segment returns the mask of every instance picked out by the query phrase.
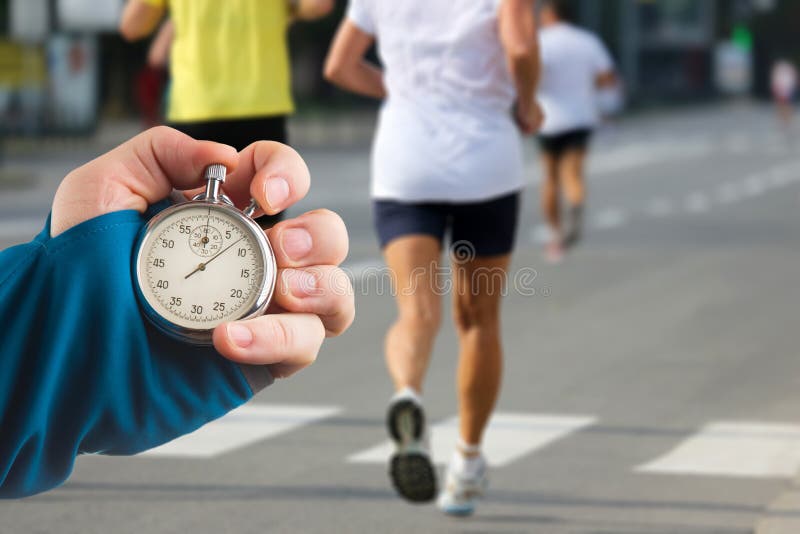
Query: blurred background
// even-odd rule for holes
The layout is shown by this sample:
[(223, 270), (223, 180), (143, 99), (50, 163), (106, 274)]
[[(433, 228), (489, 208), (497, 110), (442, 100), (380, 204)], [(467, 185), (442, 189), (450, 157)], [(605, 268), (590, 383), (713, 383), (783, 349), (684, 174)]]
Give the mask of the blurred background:
[[(312, 170), (312, 192), (293, 212), (322, 207), (338, 211), (348, 226), (352, 247), (346, 264), (357, 292), (357, 320), (347, 335), (326, 343), (317, 363), (294, 379), (273, 385), (242, 411), (209, 425), (207, 433), (134, 458), (81, 457), (67, 485), (34, 498), (0, 503), (0, 532), (116, 532), (520, 532), (608, 534), (800, 533), (800, 376), (797, 273), (800, 262), (800, 137), (792, 120), (781, 119), (771, 98), (771, 70), (778, 59), (800, 66), (800, 0), (574, 0), (579, 23), (600, 35), (613, 54), (623, 87), (593, 139), (587, 167), (589, 193), (586, 240), (560, 266), (544, 263), (541, 248), (548, 235), (538, 206), (539, 156), (535, 141), (525, 142), (526, 173), (518, 245), (504, 307), (505, 383), (487, 453), (505, 459), (492, 466), (490, 497), (467, 522), (448, 521), (431, 508), (410, 507), (396, 498), (386, 478), (383, 410), (391, 389), (381, 356), (384, 332), (396, 313), (390, 296), (381, 293), (375, 272), (383, 265), (372, 227), (369, 194), (369, 152), (378, 103), (341, 93), (322, 79), (322, 60), (347, 5), (338, 0), (333, 14), (317, 22), (294, 24), (289, 31), (296, 113), (289, 118), (289, 138)], [(147, 66), (148, 40), (129, 45), (116, 33), (123, 0), (0, 0), (0, 248), (26, 241), (40, 231), (58, 183), (71, 170), (162, 119), (167, 72)], [(455, 435), (453, 382), (456, 340), (446, 315), (424, 393), (437, 442), (451, 446)], [(443, 461), (450, 451), (437, 446), (433, 456)]]
[[(600, 34), (615, 56), (625, 83), (629, 105), (636, 107), (695, 102), (731, 95), (769, 97), (769, 67), (777, 57), (798, 59), (799, 50), (793, 22), (800, 16), (800, 4), (788, 0), (574, 0), (579, 23)], [(0, 115), (3, 132), (16, 135), (89, 134), (104, 122), (136, 120), (147, 112), (159, 83), (146, 74), (147, 41), (132, 45), (124, 41), (116, 31), (124, 0), (0, 0)], [(335, 90), (321, 78), (322, 62), (345, 5), (339, 1), (335, 14), (320, 22), (295, 25), (290, 32), (295, 97), (301, 114), (348, 112), (370, 107), (369, 103)]]

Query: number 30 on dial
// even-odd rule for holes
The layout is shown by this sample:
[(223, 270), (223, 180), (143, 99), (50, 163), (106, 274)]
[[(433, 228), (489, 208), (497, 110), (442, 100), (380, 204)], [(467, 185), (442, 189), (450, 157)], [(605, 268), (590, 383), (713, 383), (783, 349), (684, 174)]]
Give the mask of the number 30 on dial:
[(174, 206), (163, 211), (148, 223), (138, 249), (135, 270), (139, 299), (148, 318), (165, 333), (186, 341), (204, 344), (210, 343), (213, 329), (221, 323), (255, 316), (264, 312), (272, 296), (276, 277), (276, 267), (273, 252), (262, 230), (251, 218), (221, 199), (201, 199)]

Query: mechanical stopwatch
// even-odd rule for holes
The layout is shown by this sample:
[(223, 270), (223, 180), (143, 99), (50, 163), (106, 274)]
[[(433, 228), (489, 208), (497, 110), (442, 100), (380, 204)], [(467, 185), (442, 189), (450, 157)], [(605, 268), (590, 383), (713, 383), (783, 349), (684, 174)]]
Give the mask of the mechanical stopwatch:
[(224, 322), (246, 319), (263, 314), (270, 302), (275, 286), (277, 269), (273, 251), (263, 231), (251, 218), (258, 206), (253, 200), (245, 211), (239, 211), (220, 189), (226, 178), (226, 166), (215, 164), (206, 168), (204, 175), (206, 182), (205, 192), (188, 201), (167, 208), (151, 219), (145, 227), (135, 254), (134, 275), (138, 297), (146, 316), (155, 326), (172, 337), (195, 344), (210, 344), (214, 328)]

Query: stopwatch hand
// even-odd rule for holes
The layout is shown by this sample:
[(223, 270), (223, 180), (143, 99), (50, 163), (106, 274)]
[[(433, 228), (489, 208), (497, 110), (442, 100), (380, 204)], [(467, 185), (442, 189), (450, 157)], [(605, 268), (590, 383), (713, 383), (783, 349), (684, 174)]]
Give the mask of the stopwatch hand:
[(211, 258), (207, 262), (199, 264), (197, 268), (189, 274), (184, 277), (187, 279), (194, 274), (199, 271), (205, 270), (206, 266), (214, 260), (223, 254), (228, 250), (241, 241), (245, 237), (242, 237), (231, 244)]

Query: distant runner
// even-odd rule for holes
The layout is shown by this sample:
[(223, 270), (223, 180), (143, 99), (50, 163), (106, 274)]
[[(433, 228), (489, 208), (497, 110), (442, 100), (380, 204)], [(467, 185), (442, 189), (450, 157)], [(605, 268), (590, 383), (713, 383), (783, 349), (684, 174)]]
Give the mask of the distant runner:
[(773, 66), (771, 74), (771, 87), (773, 96), (777, 109), (779, 117), (784, 127), (788, 129), (791, 125), (793, 113), (793, 102), (797, 90), (798, 78), (798, 74), (797, 70), (793, 64), (786, 60), (779, 60)]
[[(326, 78), (351, 91), (383, 100), (372, 156), (372, 194), (376, 229), (385, 258), (393, 275), (398, 315), (385, 340), (386, 358), (396, 391), (388, 409), (387, 428), (397, 447), (390, 466), (390, 476), (399, 494), (412, 502), (428, 502), (437, 496), (436, 474), (427, 447), (421, 390), (441, 316), (441, 260), (443, 244), (448, 237), (453, 244), (451, 257), (453, 306), (460, 347), (458, 378), (460, 433), (438, 504), (446, 514), (469, 515), (487, 484), (487, 466), (481, 451), (482, 437), (499, 392), (502, 366), (500, 338), (500, 301), (514, 244), (522, 177), (522, 163), (519, 130), (533, 132), (541, 118), (534, 97), (538, 75), (538, 52), (533, 0), (351, 0), (326, 62)], [(376, 40), (383, 70), (363, 57)]]
[[(572, 24), (568, 3), (562, 0), (545, 0), (540, 15), (541, 26), (540, 41), (542, 64), (542, 77), (538, 95), (545, 117), (539, 136), (544, 174), (541, 192), (542, 209), (552, 235), (546, 246), (545, 254), (548, 261), (557, 262), (562, 258), (564, 249), (575, 245), (581, 237), (585, 201), (584, 164), (592, 131), (599, 121), (596, 90), (615, 86), (617, 82), (611, 57), (604, 45), (595, 35)], [(561, 216), (561, 195), (562, 187), (566, 198), (566, 217)]]

